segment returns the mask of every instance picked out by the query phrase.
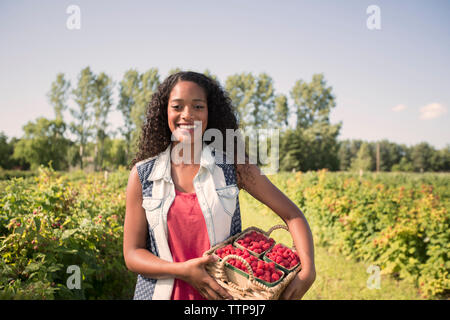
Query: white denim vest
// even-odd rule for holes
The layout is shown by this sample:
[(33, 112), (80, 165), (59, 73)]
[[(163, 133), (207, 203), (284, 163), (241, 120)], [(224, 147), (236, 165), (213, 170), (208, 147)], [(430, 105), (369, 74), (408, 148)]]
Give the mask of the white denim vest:
[[(241, 231), (241, 220), (236, 175), (233, 164), (226, 158), (225, 154), (203, 143), (199, 170), (193, 181), (194, 187), (200, 207), (203, 213), (211, 247), (233, 235)], [(175, 196), (175, 187), (171, 175), (171, 144), (167, 149), (157, 156), (147, 159), (136, 164), (142, 186), (143, 198), (142, 206), (145, 210), (149, 234), (147, 241), (148, 250), (162, 259), (171, 262), (173, 261), (168, 242), (167, 215)], [(174, 283), (174, 278), (164, 279), (150, 279), (138, 274), (134, 300), (148, 299), (161, 300), (170, 299)]]

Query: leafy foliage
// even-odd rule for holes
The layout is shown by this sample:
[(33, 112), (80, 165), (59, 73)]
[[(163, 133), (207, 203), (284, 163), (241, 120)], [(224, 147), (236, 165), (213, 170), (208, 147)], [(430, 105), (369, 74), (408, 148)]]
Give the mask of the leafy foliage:
[[(136, 276), (127, 270), (122, 255), (123, 222), (125, 209), (125, 190), (128, 172), (122, 169), (111, 173), (106, 181), (102, 174), (86, 174), (81, 171), (64, 174), (41, 168), (37, 177), (18, 178), (0, 183), (0, 299), (128, 299), (132, 297)], [(324, 170), (316, 172), (298, 173), (294, 174), (283, 172), (271, 177), (277, 186), (302, 209), (313, 231), (315, 243), (350, 258), (379, 266), (382, 273), (400, 279), (408, 279), (415, 284), (424, 298), (448, 298), (450, 285), (449, 280), (450, 263), (448, 258), (450, 234), (448, 209), (450, 204), (450, 180), (447, 174), (404, 174), (391, 173), (375, 174), (333, 173)], [(66, 269), (71, 265), (79, 265), (83, 277), (81, 290), (68, 289), (67, 282), (69, 275)], [(264, 228), (271, 226), (267, 216), (258, 216), (258, 223), (266, 224)]]
[(399, 279), (409, 279), (416, 284), (424, 298), (448, 297), (450, 290), (450, 281), (449, 277), (450, 263), (448, 255), (450, 251), (449, 194), (449, 183), (448, 175), (372, 174), (361, 177), (355, 174), (345, 173), (330, 173), (324, 170), (317, 172), (297, 173), (295, 177), (288, 180), (286, 188), (295, 190), (294, 198), (307, 217), (315, 233), (315, 241), (349, 257), (380, 266), (382, 274), (389, 274)]
[[(0, 188), (1, 199), (0, 204), (0, 299), (131, 299), (136, 277), (126, 269), (122, 252), (123, 221), (125, 209), (124, 192), (127, 175), (125, 171), (118, 171), (110, 175), (106, 183), (102, 175), (84, 175), (83, 179), (72, 181), (66, 176), (58, 174), (51, 170), (41, 168), (39, 176), (27, 179), (17, 178)], [(79, 266), (82, 274), (81, 289), (68, 289), (66, 282), (69, 276), (66, 269), (72, 265)]]
[(32, 169), (35, 169), (41, 165), (49, 165), (51, 162), (52, 167), (57, 170), (63, 170), (67, 169), (67, 163), (66, 158), (68, 149), (72, 142), (63, 136), (66, 129), (65, 123), (61, 120), (49, 120), (40, 116), (35, 122), (29, 121), (23, 128), (25, 133), (22, 139), (18, 141), (14, 147), (14, 151), (13, 158), (20, 160), (29, 162)]

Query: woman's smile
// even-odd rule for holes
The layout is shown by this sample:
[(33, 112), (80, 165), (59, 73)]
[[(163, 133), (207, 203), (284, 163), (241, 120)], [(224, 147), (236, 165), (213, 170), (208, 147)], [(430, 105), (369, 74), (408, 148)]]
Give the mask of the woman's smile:
[[(170, 94), (168, 108), (168, 121), (169, 127), (172, 133), (178, 141), (181, 141), (193, 143), (195, 138), (201, 138), (206, 128), (208, 121), (208, 110), (206, 94), (203, 88), (193, 82), (187, 81), (179, 81), (173, 88)], [(186, 141), (186, 136), (189, 136), (190, 141)]]

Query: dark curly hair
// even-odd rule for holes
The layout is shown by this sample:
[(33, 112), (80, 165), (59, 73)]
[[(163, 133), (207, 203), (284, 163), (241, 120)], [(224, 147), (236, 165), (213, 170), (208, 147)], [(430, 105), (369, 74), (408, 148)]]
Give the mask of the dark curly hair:
[[(226, 129), (238, 130), (239, 125), (232, 102), (227, 92), (224, 90), (219, 82), (203, 74), (190, 71), (181, 71), (167, 77), (159, 86), (157, 90), (152, 96), (147, 108), (146, 119), (143, 124), (138, 145), (138, 151), (130, 166), (131, 169), (138, 162), (157, 155), (165, 150), (170, 145), (172, 132), (169, 127), (167, 110), (170, 93), (176, 84), (181, 81), (190, 81), (195, 83), (204, 89), (207, 97), (208, 114), (207, 129), (213, 128), (217, 129), (221, 132), (223, 137), (226, 137)], [(234, 165), (238, 176), (241, 176), (241, 170), (237, 171), (236, 160), (236, 155)], [(248, 154), (245, 153), (246, 162), (245, 167), (248, 165)], [(236, 151), (236, 143), (233, 142), (235, 147)]]

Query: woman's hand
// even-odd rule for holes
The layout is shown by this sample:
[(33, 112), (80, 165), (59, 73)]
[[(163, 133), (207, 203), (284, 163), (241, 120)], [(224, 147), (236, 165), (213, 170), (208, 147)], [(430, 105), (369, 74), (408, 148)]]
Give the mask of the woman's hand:
[(231, 300), (233, 299), (231, 295), (212, 278), (207, 272), (204, 266), (209, 263), (215, 262), (217, 260), (212, 256), (206, 256), (198, 258), (193, 259), (183, 262), (183, 270), (184, 268), (183, 276), (180, 278), (184, 281), (187, 282), (197, 290), (204, 297), (209, 300), (223, 300), (221, 299)]
[(315, 270), (301, 270), (286, 288), (280, 297), (280, 300), (297, 300), (301, 299), (311, 286), (315, 280), (316, 275)]

